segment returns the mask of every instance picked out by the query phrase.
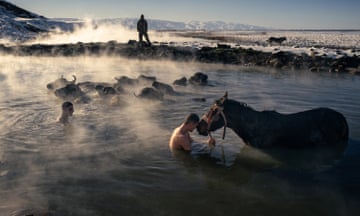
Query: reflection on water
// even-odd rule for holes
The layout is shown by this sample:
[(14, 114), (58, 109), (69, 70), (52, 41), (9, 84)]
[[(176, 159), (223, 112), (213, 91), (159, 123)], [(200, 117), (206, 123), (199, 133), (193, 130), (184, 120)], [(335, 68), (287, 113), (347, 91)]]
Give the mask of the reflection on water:
[[(116, 58), (40, 58), (3, 56), (0, 61), (0, 138), (0, 212), (4, 215), (22, 215), (48, 212), (54, 215), (232, 215), (276, 215), (353, 215), (360, 212), (358, 206), (360, 187), (359, 166), (360, 114), (359, 77), (345, 74), (316, 74), (305, 72), (277, 72), (250, 68), (155, 61), (132, 61)], [(256, 109), (275, 109), (280, 112), (288, 113), (321, 106), (331, 107), (343, 113), (349, 122), (351, 141), (344, 159), (327, 157), (323, 150), (260, 150), (245, 146), (230, 129), (225, 140), (221, 140), (221, 131), (214, 134), (218, 144), (212, 151), (200, 143), (207, 139), (194, 133), (191, 135), (199, 142), (192, 153), (173, 155), (168, 148), (168, 140), (173, 129), (179, 125), (187, 114), (191, 112), (202, 114), (216, 98), (221, 97), (226, 90), (230, 97), (245, 102)], [(89, 104), (75, 104), (75, 111), (71, 125), (65, 127), (54, 122), (60, 111), (61, 101), (47, 91), (46, 84), (63, 75), (69, 79), (74, 73), (80, 81), (114, 82), (113, 77), (123, 75), (135, 78), (140, 74), (156, 76), (159, 81), (171, 84), (174, 80), (184, 76), (189, 77), (197, 71), (206, 72), (212, 86), (202, 87), (175, 87), (180, 94), (159, 102), (144, 101), (134, 97), (131, 92), (121, 97), (124, 102), (118, 106), (110, 106), (95, 95)], [(195, 101), (191, 98), (206, 98), (206, 102)]]

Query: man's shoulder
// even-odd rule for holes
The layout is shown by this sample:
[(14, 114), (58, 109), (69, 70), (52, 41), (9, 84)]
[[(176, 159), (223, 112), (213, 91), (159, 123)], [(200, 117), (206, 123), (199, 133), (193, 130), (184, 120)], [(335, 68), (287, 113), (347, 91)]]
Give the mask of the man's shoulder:
[(180, 149), (187, 150), (191, 150), (191, 145), (190, 141), (185, 137), (187, 136), (182, 135), (178, 135), (174, 137), (173, 138), (170, 143), (170, 147), (174, 149)]
[(186, 137), (186, 133), (184, 133), (181, 129), (181, 127), (176, 128), (174, 130), (174, 134), (179, 137)]
[(172, 136), (175, 142), (184, 142), (182, 141), (188, 137), (186, 135), (182, 133), (180, 128), (175, 128), (173, 132)]

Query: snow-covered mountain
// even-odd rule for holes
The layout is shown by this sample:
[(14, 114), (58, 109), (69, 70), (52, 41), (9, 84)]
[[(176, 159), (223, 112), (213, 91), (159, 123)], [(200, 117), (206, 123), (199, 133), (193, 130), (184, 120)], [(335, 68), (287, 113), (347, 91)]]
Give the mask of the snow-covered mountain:
[[(62, 19), (58, 18), (54, 19), (50, 19), (23, 9), (7, 1), (0, 0), (0, 40), (4, 39), (8, 41), (23, 42), (34, 38), (42, 34), (53, 32), (57, 32), (72, 31), (81, 28), (81, 26), (88, 26), (89, 22), (88, 20), (76, 19)], [(182, 22), (148, 19), (149, 26), (150, 30), (207, 30), (211, 31), (220, 30), (224, 31), (227, 30), (254, 30), (265, 29), (261, 27), (236, 23), (228, 23), (220, 21), (216, 21), (202, 22), (198, 21)], [(116, 18), (112, 19), (108, 19), (92, 20), (91, 23), (94, 27), (101, 25), (120, 25), (129, 29), (135, 29), (138, 18)]]
[[(203, 22), (199, 21), (181, 22), (163, 20), (147, 19), (150, 29), (155, 30), (206, 30), (210, 31), (231, 30), (262, 30), (266, 28), (262, 27), (237, 23), (231, 23), (220, 21), (209, 21)], [(114, 24), (119, 24), (131, 29), (135, 29), (138, 18), (118, 18), (116, 19), (106, 19), (98, 20), (97, 23)]]
[(47, 19), (46, 17), (30, 12), (15, 5), (6, 1), (0, 1), (0, 39), (7, 39), (11, 41), (24, 41), (33, 38), (42, 33), (53, 31), (56, 29), (60, 29), (62, 31), (68, 31), (72, 30), (74, 25), (69, 23), (54, 21), (56, 20)]

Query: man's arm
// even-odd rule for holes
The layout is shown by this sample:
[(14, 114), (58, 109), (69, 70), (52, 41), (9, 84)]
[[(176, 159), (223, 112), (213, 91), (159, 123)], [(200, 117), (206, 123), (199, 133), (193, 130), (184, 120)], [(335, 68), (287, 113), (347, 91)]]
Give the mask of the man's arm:
[(188, 137), (183, 135), (184, 136), (180, 136), (178, 140), (179, 143), (182, 148), (187, 151), (191, 151), (191, 141)]

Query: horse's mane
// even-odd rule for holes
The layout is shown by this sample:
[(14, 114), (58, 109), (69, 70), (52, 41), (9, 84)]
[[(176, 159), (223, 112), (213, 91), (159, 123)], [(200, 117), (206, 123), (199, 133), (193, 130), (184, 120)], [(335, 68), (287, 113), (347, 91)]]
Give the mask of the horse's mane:
[(248, 103), (240, 102), (235, 100), (229, 99), (226, 100), (227, 105), (234, 105), (239, 107), (240, 108), (245, 108), (253, 110), (254, 109), (247, 104)]

